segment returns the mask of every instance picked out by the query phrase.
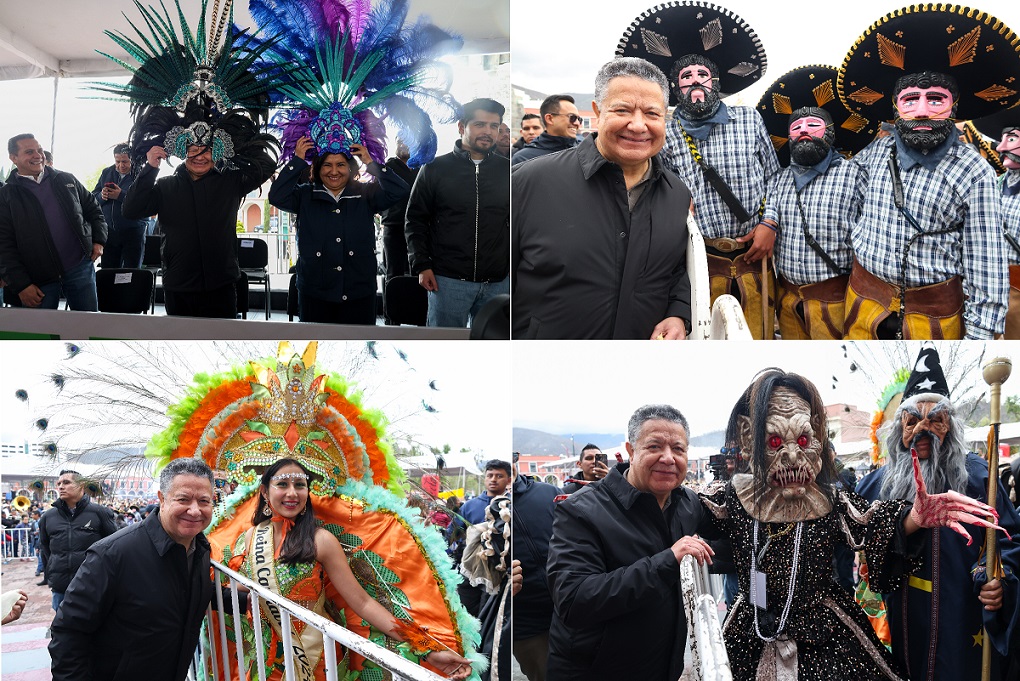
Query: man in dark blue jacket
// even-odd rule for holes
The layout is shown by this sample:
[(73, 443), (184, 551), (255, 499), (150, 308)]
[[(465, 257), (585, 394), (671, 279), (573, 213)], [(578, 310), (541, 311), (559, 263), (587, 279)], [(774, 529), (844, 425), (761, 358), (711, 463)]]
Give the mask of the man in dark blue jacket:
[[(554, 500), (560, 491), (557, 487), (517, 472), (513, 485), (513, 557), (520, 562), (523, 573), (523, 586), (513, 598), (513, 653), (528, 681), (545, 681), (549, 642), (549, 632), (553, 611), (553, 603), (546, 576), (546, 565), (553, 522)], [(517, 467), (515, 454), (515, 472)]]
[(90, 193), (70, 174), (45, 166), (42, 147), (32, 134), (15, 135), (8, 142), (9, 156), (15, 167), (0, 191), (0, 276), (9, 295), (18, 298), (22, 306), (57, 309), (62, 290), (71, 310), (98, 311), (94, 263), (102, 254), (107, 232), (101, 209)]
[(130, 155), (130, 146), (122, 143), (114, 146), (114, 155), (115, 163), (103, 170), (92, 193), (102, 209), (108, 231), (108, 236), (101, 262), (102, 266), (108, 268), (140, 268), (143, 257), (147, 221), (143, 219), (125, 219), (121, 214), (122, 203), (134, 180)]
[(556, 94), (546, 98), (539, 109), (545, 130), (535, 139), (513, 154), (511, 164), (515, 166), (525, 161), (559, 151), (575, 147), (578, 143), (577, 133), (580, 129), (582, 120), (578, 113), (574, 98), (570, 95)]

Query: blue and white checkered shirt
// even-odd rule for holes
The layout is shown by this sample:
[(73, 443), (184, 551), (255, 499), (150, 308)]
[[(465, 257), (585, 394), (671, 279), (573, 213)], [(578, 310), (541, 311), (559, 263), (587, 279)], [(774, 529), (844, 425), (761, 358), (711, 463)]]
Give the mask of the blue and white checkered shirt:
[[(1020, 245), (1020, 192), (1011, 196), (1001, 195), (1004, 230)], [(1000, 179), (1008, 185), (1015, 185), (1020, 182), (1020, 170), (1010, 170)], [(1014, 265), (1020, 264), (1020, 253), (1010, 244), (1006, 241), (1006, 250), (1008, 254), (1009, 264)]]
[[(907, 255), (906, 284), (910, 288), (933, 284), (962, 274), (966, 300), (964, 318), (966, 338), (991, 339), (995, 333), (1003, 333), (1008, 297), (1007, 245), (1002, 236), (1001, 196), (996, 186), (994, 170), (972, 146), (960, 143), (952, 145), (932, 172), (917, 163), (908, 169), (902, 157), (898, 160), (906, 207), (925, 233), (956, 227), (955, 231), (916, 238)], [(903, 251), (916, 231), (894, 204), (894, 186), (888, 163), (895, 136), (891, 135), (874, 141), (853, 159), (867, 173), (868, 185), (861, 219), (851, 228), (851, 242), (857, 259), (868, 272), (895, 286), (901, 283)]]
[(667, 126), (665, 144), (660, 154), (663, 163), (681, 178), (691, 191), (698, 224), (705, 238), (736, 237), (744, 236), (757, 224), (762, 201), (772, 180), (780, 168), (776, 153), (763, 121), (755, 109), (747, 107), (727, 107), (729, 123), (715, 125), (706, 140), (694, 140), (699, 152), (728, 185), (745, 209), (751, 216), (751, 221), (739, 223), (713, 187), (708, 183), (684, 139), (676, 111)]
[[(852, 263), (853, 253), (849, 238), (850, 228), (860, 217), (866, 185), (866, 176), (857, 164), (837, 157), (824, 173), (810, 181), (799, 193), (807, 221), (807, 229), (819, 245), (840, 268), (848, 272)], [(793, 171), (788, 167), (780, 171), (768, 198), (765, 215), (779, 224), (775, 246), (775, 264), (780, 274), (791, 283), (798, 285), (812, 284), (838, 276), (807, 242), (804, 232), (804, 219), (798, 205)]]

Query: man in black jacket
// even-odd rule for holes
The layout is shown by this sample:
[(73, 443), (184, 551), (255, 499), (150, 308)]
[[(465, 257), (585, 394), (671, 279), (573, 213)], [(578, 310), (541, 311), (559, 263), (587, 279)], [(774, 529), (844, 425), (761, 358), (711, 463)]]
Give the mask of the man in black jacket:
[(266, 151), (248, 152), (253, 163), (244, 170), (218, 170), (214, 165), (212, 149), (208, 146), (188, 145), (186, 162), (171, 176), (156, 180), (161, 160), (168, 157), (164, 147), (154, 146), (146, 154), (147, 162), (137, 177), (122, 207), (123, 218), (140, 219), (157, 214), (164, 237), (162, 248), (163, 276), (166, 310), (168, 315), (223, 318), (235, 319), (237, 307), (235, 284), (240, 275), (237, 257), (237, 212), (245, 195), (261, 186), (275, 172), (276, 160)]
[(91, 545), (117, 531), (112, 512), (99, 504), (94, 504), (86, 494), (80, 474), (72, 470), (61, 470), (56, 483), (58, 498), (50, 509), (43, 514), (39, 522), (39, 547), (43, 558), (45, 582), (52, 590), (52, 606), (55, 611), (59, 610), (69, 585), (85, 558), (86, 552)]
[(209, 542), (202, 533), (211, 521), (213, 501), (213, 476), (210, 469), (198, 459), (185, 458), (172, 460), (160, 473), (159, 512), (93, 546), (66, 594), (66, 598), (52, 626), (52, 638), (49, 648), (53, 681), (184, 681), (197, 644), (200, 627), (212, 594)]
[(476, 99), (464, 105), (459, 125), (460, 140), (456, 141), (454, 152), (438, 157), (422, 168), (411, 192), (407, 210), (405, 230), (412, 273), (418, 275), (420, 283), (428, 292), (428, 326), (466, 327), (485, 304), (496, 295), (509, 293), (509, 239), (510, 169), (506, 159), (493, 153), (505, 108), (492, 99)]
[(685, 416), (669, 405), (646, 405), (630, 417), (626, 448), (631, 461), (613, 467), (608, 476), (558, 504), (554, 515), (547, 573), (555, 609), (550, 632), (548, 677), (560, 681), (593, 681), (623, 679), (677, 680), (683, 671), (687, 629), (680, 585), (679, 562), (689, 554), (700, 563), (711, 563), (712, 549), (695, 533), (712, 533), (707, 512), (695, 493), (681, 486), (686, 476), (689, 430)]
[(115, 163), (103, 170), (92, 193), (101, 207), (108, 230), (108, 236), (101, 262), (102, 266), (108, 268), (141, 268), (143, 257), (147, 223), (146, 219), (127, 219), (122, 216), (122, 205), (134, 180), (129, 144), (123, 143), (115, 146), (113, 151)]
[(544, 131), (535, 139), (526, 145), (512, 156), (512, 165), (517, 165), (528, 160), (575, 147), (578, 143), (577, 134), (581, 126), (581, 120), (573, 97), (564, 93), (548, 96), (542, 103), (540, 109)]
[(98, 311), (94, 263), (102, 254), (107, 235), (107, 230), (101, 209), (91, 194), (70, 174), (45, 166), (42, 147), (32, 134), (18, 134), (8, 141), (9, 157), (15, 166), (0, 192), (0, 276), (10, 297), (17, 297), (22, 306), (57, 309), (62, 290), (71, 310)]
[(514, 202), (512, 264), (513, 273), (512, 320), (513, 338), (684, 339), (691, 319), (690, 282), (686, 269), (687, 219), (691, 195), (680, 179), (663, 166), (657, 155), (664, 143), (668, 85), (662, 72), (644, 59), (618, 58), (602, 67), (597, 77), (593, 108), (599, 119), (598, 131), (573, 149), (535, 159), (515, 167), (512, 178)]

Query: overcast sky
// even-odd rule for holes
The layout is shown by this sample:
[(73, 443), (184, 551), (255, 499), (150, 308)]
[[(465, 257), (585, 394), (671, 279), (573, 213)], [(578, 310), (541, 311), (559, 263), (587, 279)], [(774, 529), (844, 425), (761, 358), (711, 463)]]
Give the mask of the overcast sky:
[[(613, 58), (616, 47), (625, 30), (638, 15), (658, 2), (609, 2), (587, 5), (561, 0), (545, 0), (541, 2), (511, 2), (512, 84), (549, 94), (560, 92), (593, 92), (595, 75), (601, 65)], [(749, 23), (762, 41), (768, 60), (768, 68), (762, 79), (743, 93), (744, 103), (755, 103), (770, 83), (796, 67), (812, 64), (825, 64), (839, 67), (854, 42), (873, 23), (885, 15), (911, 4), (885, 0), (856, 0), (829, 4), (787, 0), (725, 0), (716, 4), (732, 11)], [(1020, 4), (1012, 0), (982, 0), (973, 6), (991, 14), (1015, 31), (1020, 31)]]
[[(800, 374), (814, 382), (826, 404), (847, 403), (871, 412), (884, 387), (891, 381), (893, 369), (913, 363), (920, 348), (920, 342), (899, 343), (885, 342), (847, 343), (846, 358), (840, 342), (713, 342), (669, 343), (616, 341), (608, 342), (539, 343), (514, 342), (513, 425), (558, 434), (623, 432), (631, 412), (645, 404), (670, 403), (686, 414), (694, 436), (724, 428), (733, 404), (759, 370), (773, 366)], [(1020, 343), (1002, 341), (987, 343), (965, 342), (937, 344), (943, 364), (1004, 356), (1020, 363)], [(964, 378), (959, 393), (968, 387), (974, 397), (988, 389), (977, 369)], [(1020, 393), (1020, 377), (1003, 385), (1002, 396)], [(946, 367), (947, 379), (952, 383), (951, 370)]]
[[(509, 342), (473, 342), (412, 341), (393, 344), (380, 342), (376, 346), (378, 361), (364, 358), (365, 343), (321, 342), (319, 360), (333, 360), (324, 366), (333, 367), (349, 354), (361, 356), (365, 366), (359, 371), (358, 385), (365, 395), (365, 405), (382, 410), (391, 420), (400, 419), (390, 431), (411, 435), (420, 442), (439, 447), (449, 443), (455, 452), (464, 446), (484, 453), (488, 459), (511, 451)], [(47, 378), (52, 372), (62, 373), (77, 364), (108, 366), (97, 359), (123, 346), (116, 344), (83, 344), (84, 351), (73, 360), (67, 360), (64, 342), (3, 342), (0, 370), (0, 437), (5, 442), (35, 441), (39, 434), (30, 424), (40, 416), (52, 416), (46, 405), (55, 397)], [(215, 360), (220, 354), (208, 343), (176, 343), (176, 355), (185, 355), (187, 367), (166, 367), (164, 372), (191, 375), (198, 371), (222, 371), (232, 363)], [(248, 344), (235, 354), (237, 363), (275, 353), (275, 344), (259, 344), (257, 352), (244, 352)], [(15, 399), (15, 390), (25, 388), (31, 397), (27, 405)], [(136, 348), (159, 347), (165, 349), (167, 344), (132, 343)], [(142, 381), (174, 384), (158, 376)], [(422, 406), (423, 401), (438, 411), (431, 413)], [(398, 349), (406, 354), (407, 362), (398, 357)], [(101, 420), (104, 413), (96, 406), (96, 416)], [(304, 342), (294, 344), (299, 351), (304, 350)], [(171, 388), (175, 394), (182, 394), (178, 388)], [(437, 390), (428, 387), (434, 380)]]

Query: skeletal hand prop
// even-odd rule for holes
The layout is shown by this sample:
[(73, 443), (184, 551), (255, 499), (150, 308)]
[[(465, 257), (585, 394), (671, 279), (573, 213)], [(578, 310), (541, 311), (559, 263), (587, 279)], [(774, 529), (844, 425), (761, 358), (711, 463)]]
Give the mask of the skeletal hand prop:
[(986, 528), (991, 527), (1003, 531), (1007, 538), (1012, 538), (1002, 527), (979, 516), (991, 517), (998, 521), (998, 514), (994, 508), (960, 493), (952, 491), (941, 494), (928, 495), (922, 476), (917, 451), (911, 447), (911, 452), (916, 490), (915, 500), (909, 516), (919, 527), (930, 528), (944, 526), (948, 527), (967, 539), (967, 545), (972, 544), (972, 538), (960, 523), (967, 523)]

